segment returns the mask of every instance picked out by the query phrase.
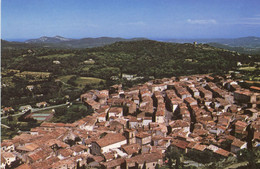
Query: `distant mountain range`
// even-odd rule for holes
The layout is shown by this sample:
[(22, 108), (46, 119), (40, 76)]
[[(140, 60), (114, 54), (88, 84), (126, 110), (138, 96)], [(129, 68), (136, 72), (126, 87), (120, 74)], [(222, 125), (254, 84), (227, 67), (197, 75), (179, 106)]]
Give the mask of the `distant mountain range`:
[[(77, 39), (67, 38), (61, 36), (57, 36), (51, 37), (44, 36), (39, 38), (26, 40), (25, 42), (14, 42), (2, 41), (2, 47), (14, 47), (16, 46), (20, 48), (25, 47), (38, 47), (61, 48), (86, 48), (97, 47), (111, 44), (117, 42), (124, 41), (128, 41), (147, 40), (147, 38), (136, 38), (128, 39), (116, 37), (117, 38), (111, 37), (88, 38)], [(174, 43), (191, 43), (195, 42), (199, 43), (208, 44), (214, 47), (226, 49), (235, 51), (243, 53), (260, 53), (260, 37), (255, 37), (251, 36), (249, 37), (245, 37), (229, 39), (174, 39), (156, 40), (159, 41)]]
[(25, 41), (25, 43), (56, 43), (65, 42), (73, 40), (74, 39), (66, 38), (65, 38), (61, 36), (50, 37), (44, 36), (36, 39), (30, 39)]
[(50, 37), (44, 36), (37, 39), (34, 39), (26, 40), (25, 43), (30, 44), (42, 44), (46, 47), (48, 46), (52, 47), (56, 47), (75, 48), (86, 48), (102, 46), (110, 44), (121, 41), (131, 41), (142, 40), (146, 40), (146, 38), (134, 38), (130, 39), (118, 38), (108, 37), (90, 38), (75, 39), (65, 38), (61, 36)]
[(244, 47), (251, 48), (260, 47), (260, 37), (257, 37), (252, 36), (248, 37), (245, 37), (229, 39), (222, 39), (224, 38), (218, 39), (174, 39), (162, 40), (165, 42), (183, 43), (191, 43), (195, 42), (200, 43), (218, 43), (224, 45), (226, 45), (232, 47)]

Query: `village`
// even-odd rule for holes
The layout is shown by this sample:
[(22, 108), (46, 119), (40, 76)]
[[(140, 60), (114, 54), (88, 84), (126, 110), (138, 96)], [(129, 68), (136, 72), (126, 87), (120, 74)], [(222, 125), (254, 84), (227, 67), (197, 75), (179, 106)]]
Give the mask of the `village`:
[(192, 150), (201, 153), (208, 151), (212, 152), (216, 157), (226, 158), (237, 155), (238, 150), (260, 146), (260, 88), (253, 86), (248, 89), (242, 88), (237, 81), (231, 79), (231, 75), (217, 76), (205, 75), (184, 76), (152, 80), (140, 85), (124, 90), (122, 85), (115, 85), (106, 90), (91, 90), (80, 95), (80, 101), (89, 109), (93, 109), (94, 113), (73, 123), (57, 123), (43, 122), (39, 127), (33, 128), (28, 132), (23, 132), (10, 140), (3, 140), (1, 144), (1, 168), (5, 168), (16, 162), (19, 169), (54, 168), (52, 169), (82, 168), (86, 166), (96, 168), (154, 168), (167, 164), (167, 158), (165, 161), (165, 152), (170, 147), (174, 147), (184, 154)]

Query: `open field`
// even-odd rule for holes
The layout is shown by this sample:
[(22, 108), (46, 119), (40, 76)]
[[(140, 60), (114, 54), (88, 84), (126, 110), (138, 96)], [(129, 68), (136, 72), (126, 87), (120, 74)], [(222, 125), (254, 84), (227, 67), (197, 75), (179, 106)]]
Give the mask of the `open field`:
[(239, 70), (248, 71), (254, 71), (259, 69), (260, 68), (252, 67), (240, 67)]
[(101, 81), (105, 81), (103, 80), (98, 78), (88, 77), (80, 77), (76, 79), (75, 82), (80, 88), (84, 88), (87, 84), (89, 85), (93, 84), (91, 85), (95, 84), (99, 84)]
[(57, 79), (60, 79), (62, 82), (67, 83), (68, 80), (73, 76), (75, 75), (67, 75), (65, 76), (61, 76)]
[(14, 83), (12, 82), (13, 76), (9, 76), (11, 77), (3, 77), (2, 80), (2, 84), (5, 84), (7, 86), (14, 87)]
[(85, 66), (82, 70), (85, 71), (89, 71), (90, 67)]
[[(75, 82), (79, 88), (84, 88), (88, 83), (88, 85), (99, 84), (101, 81), (106, 82), (103, 80), (98, 78), (90, 77), (78, 77), (75, 81)], [(62, 82), (67, 83), (69, 79), (73, 76), (75, 75), (67, 75), (65, 76), (60, 76), (59, 78)]]

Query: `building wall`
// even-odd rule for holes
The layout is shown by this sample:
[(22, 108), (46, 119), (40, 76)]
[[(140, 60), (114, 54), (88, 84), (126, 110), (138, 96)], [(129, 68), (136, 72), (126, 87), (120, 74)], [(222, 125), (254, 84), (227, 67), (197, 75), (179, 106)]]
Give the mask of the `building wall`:
[(127, 144), (127, 140), (126, 139), (122, 141), (117, 143), (106, 146), (101, 148), (103, 154), (104, 153), (109, 152), (111, 148), (112, 149), (119, 148), (123, 145)]
[(151, 143), (151, 136), (147, 136), (149, 137), (142, 138), (136, 137), (136, 143), (141, 144), (139, 145), (144, 145), (150, 143)]
[(118, 114), (114, 112), (109, 112), (109, 117), (113, 117), (111, 116), (118, 117), (122, 117), (123, 116), (123, 112), (121, 112)]
[(200, 96), (200, 95), (199, 91), (195, 91), (193, 94), (194, 97), (199, 96)]
[(141, 123), (145, 126), (148, 126), (150, 122), (151, 124), (152, 120), (143, 120), (143, 123)]
[(132, 128), (136, 128), (138, 124), (137, 122), (129, 122), (129, 127)]
[(138, 100), (134, 100), (134, 104), (135, 102), (138, 106), (140, 102), (139, 100)]
[(92, 126), (86, 125), (84, 128), (84, 129), (89, 131), (93, 131), (94, 127), (94, 125)]
[(176, 104), (174, 105), (172, 105), (172, 110), (173, 112), (177, 109), (178, 105)]
[(149, 162), (151, 163), (146, 163), (146, 168), (149, 169), (155, 169), (157, 162)]
[(5, 159), (7, 164), (9, 165), (16, 160), (16, 157), (10, 157), (12, 158), (7, 158)]
[(250, 102), (250, 96), (248, 96), (235, 92), (234, 93), (234, 99), (237, 101), (245, 103)]
[(159, 123), (165, 123), (164, 116), (156, 116), (156, 122)]
[(1, 147), (2, 152), (5, 151), (5, 152), (9, 152), (14, 151), (15, 148), (14, 145), (10, 145), (12, 146), (9, 146), (5, 147), (7, 146)]
[(91, 154), (98, 155), (102, 154), (101, 153), (101, 149), (100, 146), (96, 143), (94, 143), (96, 142), (92, 143), (91, 148)]
[(98, 121), (101, 122), (102, 122), (106, 121), (106, 117), (98, 117)]
[(234, 153), (235, 153), (241, 149), (247, 148), (247, 144), (246, 143), (240, 147), (235, 146), (231, 145), (231, 152)]

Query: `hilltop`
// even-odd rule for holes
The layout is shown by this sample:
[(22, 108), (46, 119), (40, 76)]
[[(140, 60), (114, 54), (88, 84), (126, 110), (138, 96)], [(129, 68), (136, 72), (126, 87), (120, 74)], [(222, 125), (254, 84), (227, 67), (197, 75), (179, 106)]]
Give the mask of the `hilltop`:
[(227, 38), (203, 39), (173, 39), (161, 40), (165, 42), (178, 43), (191, 43), (195, 42), (199, 43), (208, 44), (214, 47), (221, 48), (225, 49), (239, 52), (244, 53), (260, 53), (260, 37), (250, 36), (246, 37), (236, 38)]
[[(131, 38), (129, 39), (117, 37), (108, 37), (86, 38), (75, 39), (71, 38), (66, 38), (58, 35), (53, 37), (43, 36), (39, 38), (33, 39), (29, 39), (24, 42), (16, 42), (14, 41), (10, 42), (2, 40), (2, 48), (9, 48), (13, 47), (22, 48), (34, 47), (35, 48), (39, 47), (50, 48), (61, 48), (66, 49), (83, 48), (87, 48), (100, 47), (118, 42), (136, 41), (145, 40), (149, 40), (146, 38)], [(255, 54), (260, 54), (260, 37), (248, 36), (250, 37), (245, 37), (229, 39), (220, 38), (218, 39), (170, 39), (158, 40), (159, 42), (178, 43), (192, 43), (196, 41), (197, 43), (208, 44), (213, 47), (225, 49), (242, 53)]]
[(49, 47), (68, 48), (88, 48), (102, 46), (110, 44), (121, 41), (130, 41), (143, 40), (146, 38), (135, 38), (127, 39), (121, 38), (115, 37), (117, 38), (111, 37), (107, 37), (89, 38), (85, 38), (77, 39), (67, 38), (60, 36), (50, 37), (45, 36), (35, 39), (30, 39), (25, 41), (25, 43), (30, 44), (40, 44), (46, 46), (44, 47)]
[(90, 70), (93, 72), (98, 72), (106, 67), (110, 68), (110, 70), (114, 70), (113, 68), (119, 69), (121, 73), (134, 74), (142, 76), (154, 76), (155, 78), (168, 77), (172, 75), (185, 75), (190, 74), (213, 73), (225, 72), (237, 66), (236, 65), (237, 61), (241, 61), (246, 62), (249, 58), (245, 55), (239, 55), (238, 53), (212, 47), (206, 44), (195, 45), (191, 44), (185, 44), (169, 43), (147, 40), (143, 41), (119, 42), (107, 46), (83, 50), (83, 51), (89, 53), (90, 57), (98, 62), (101, 67), (97, 68), (92, 67)]
[(249, 48), (260, 47), (260, 37), (250, 36), (246, 37), (236, 38), (221, 38), (209, 39), (211, 38), (205, 39), (207, 38), (203, 39), (198, 38), (196, 39), (174, 39), (162, 40), (166, 42), (183, 43), (192, 43), (196, 41), (196, 42), (201, 43), (217, 43), (230, 46), (231, 47), (247, 47)]

